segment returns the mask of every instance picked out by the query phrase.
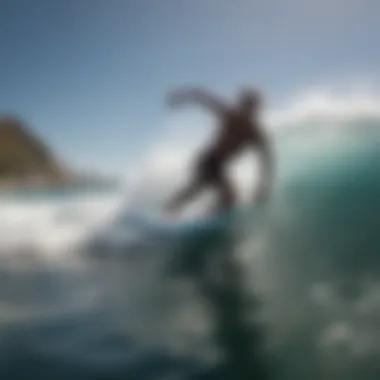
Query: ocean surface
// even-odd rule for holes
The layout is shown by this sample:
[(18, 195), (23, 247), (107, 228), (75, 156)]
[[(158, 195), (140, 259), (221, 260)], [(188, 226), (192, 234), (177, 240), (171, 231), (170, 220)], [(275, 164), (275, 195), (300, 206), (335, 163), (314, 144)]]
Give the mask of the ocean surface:
[(278, 163), (277, 180), (272, 197), (266, 206), (245, 206), (246, 214), (200, 228), (158, 228), (157, 222), (149, 227), (139, 224), (132, 211), (135, 203), (126, 189), (26, 190), (20, 193), (0, 196), (0, 379), (140, 379), (144, 380), (221, 379), (367, 380), (380, 378), (380, 236), (380, 119), (359, 117), (336, 120), (315, 120), (302, 123), (275, 138)]

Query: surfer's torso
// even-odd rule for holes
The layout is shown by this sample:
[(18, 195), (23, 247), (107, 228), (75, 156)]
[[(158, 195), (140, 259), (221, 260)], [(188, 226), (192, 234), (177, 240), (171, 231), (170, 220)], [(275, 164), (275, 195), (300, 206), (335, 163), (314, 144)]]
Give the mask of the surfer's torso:
[(222, 174), (223, 167), (225, 163), (250, 145), (254, 144), (260, 137), (260, 132), (258, 123), (250, 118), (234, 110), (230, 110), (223, 115), (219, 122), (219, 126), (214, 139), (210, 145), (204, 150), (199, 163), (198, 169), (202, 178), (212, 179), (218, 177)]
[(213, 141), (206, 150), (209, 154), (215, 155), (219, 160), (224, 161), (229, 159), (259, 139), (260, 133), (258, 123), (250, 118), (237, 112), (232, 110), (227, 112), (219, 122), (219, 127), (216, 133), (216, 135)]

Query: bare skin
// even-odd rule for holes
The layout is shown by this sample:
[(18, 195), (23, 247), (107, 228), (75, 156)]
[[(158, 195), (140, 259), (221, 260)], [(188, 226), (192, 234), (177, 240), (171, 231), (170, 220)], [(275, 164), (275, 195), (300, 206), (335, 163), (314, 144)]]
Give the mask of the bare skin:
[(168, 99), (170, 106), (175, 107), (191, 103), (202, 106), (210, 111), (216, 116), (219, 126), (216, 136), (209, 146), (204, 149), (197, 161), (193, 178), (187, 186), (176, 194), (167, 205), (167, 211), (171, 213), (175, 212), (187, 202), (194, 198), (198, 193), (206, 187), (214, 187), (219, 196), (217, 209), (227, 209), (235, 203), (236, 197), (234, 187), (224, 171), (225, 164), (243, 150), (249, 147), (256, 150), (259, 154), (261, 170), (261, 176), (258, 188), (254, 197), (257, 202), (267, 197), (272, 177), (272, 156), (269, 142), (265, 135), (258, 119), (261, 108), (261, 98), (257, 91), (242, 91), (236, 105), (228, 105), (214, 95), (204, 90), (195, 88), (184, 88), (171, 93)]

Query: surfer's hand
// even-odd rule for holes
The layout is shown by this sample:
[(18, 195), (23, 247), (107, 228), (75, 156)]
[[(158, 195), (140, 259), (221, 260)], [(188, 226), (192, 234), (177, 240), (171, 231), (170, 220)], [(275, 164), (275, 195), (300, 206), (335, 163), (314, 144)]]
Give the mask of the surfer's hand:
[(166, 101), (168, 106), (174, 108), (179, 106), (183, 103), (184, 99), (184, 95), (183, 91), (179, 90), (178, 90), (168, 93)]
[(184, 87), (180, 88), (170, 92), (167, 96), (167, 105), (171, 107), (176, 107), (181, 106), (199, 96), (199, 90), (196, 89), (191, 87)]

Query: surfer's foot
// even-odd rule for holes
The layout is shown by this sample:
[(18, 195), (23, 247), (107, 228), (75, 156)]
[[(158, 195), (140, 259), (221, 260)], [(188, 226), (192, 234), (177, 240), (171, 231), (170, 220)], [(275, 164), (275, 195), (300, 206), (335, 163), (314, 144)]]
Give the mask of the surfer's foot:
[(208, 210), (208, 214), (221, 214), (229, 211), (233, 208), (233, 204), (229, 203), (217, 203), (217, 204), (213, 206)]
[(170, 204), (165, 207), (164, 212), (165, 216), (169, 218), (176, 218), (174, 217), (178, 216), (178, 209), (175, 205), (171, 204)]

